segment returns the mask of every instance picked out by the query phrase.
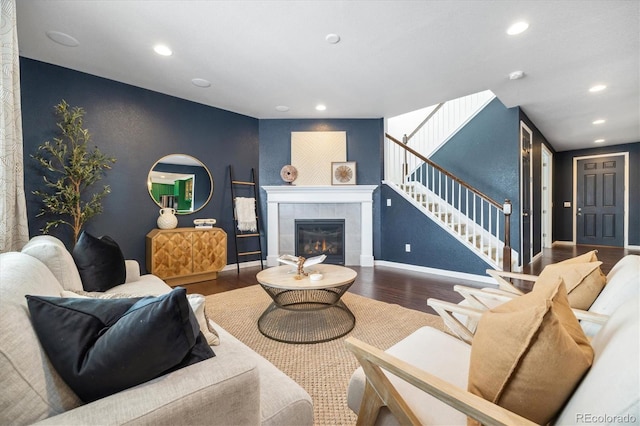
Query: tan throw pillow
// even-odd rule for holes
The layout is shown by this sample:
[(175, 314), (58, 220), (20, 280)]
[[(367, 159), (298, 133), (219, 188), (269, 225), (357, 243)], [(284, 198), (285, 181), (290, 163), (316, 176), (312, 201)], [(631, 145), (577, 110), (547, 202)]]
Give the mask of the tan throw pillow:
[[(219, 335), (213, 326), (212, 320), (208, 319), (205, 309), (205, 296), (198, 294), (188, 294), (187, 298), (198, 322), (200, 329), (204, 336), (208, 345), (220, 345)], [(64, 290), (60, 297), (83, 297), (105, 299), (132, 298), (137, 297), (145, 297), (150, 295), (137, 294), (115, 293), (92, 292), (82, 291), (70, 291)]]
[(586, 263), (562, 263), (552, 264), (545, 267), (534, 285), (534, 288), (542, 283), (553, 283), (558, 276), (563, 279), (566, 287), (570, 306), (577, 309), (588, 310), (603, 289), (606, 283), (606, 277), (601, 270), (600, 266), (602, 262), (597, 261)]
[[(566, 291), (562, 279), (558, 278), (553, 285), (542, 286), (526, 294), (485, 312), (480, 319), (472, 344), (468, 388), (473, 393), (539, 424), (546, 424), (558, 413), (593, 361), (593, 351), (568, 303)], [(470, 419), (468, 424), (478, 424)]]

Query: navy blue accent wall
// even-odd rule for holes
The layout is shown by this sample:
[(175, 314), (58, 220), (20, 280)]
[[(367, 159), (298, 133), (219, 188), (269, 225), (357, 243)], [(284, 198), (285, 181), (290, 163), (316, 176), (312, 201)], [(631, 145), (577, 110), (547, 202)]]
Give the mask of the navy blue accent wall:
[[(209, 168), (214, 180), (214, 196), (206, 207), (195, 214), (179, 216), (179, 226), (193, 226), (194, 218), (216, 218), (219, 224), (228, 234), (229, 263), (234, 261), (232, 253), (234, 249), (231, 198), (229, 192), (228, 166), (232, 164), (235, 170), (248, 171), (242, 177), (248, 179), (250, 168), (258, 169), (258, 120), (253, 118), (37, 61), (21, 58), (21, 83), (25, 178), (30, 236), (39, 235), (47, 216), (36, 218), (41, 202), (30, 192), (42, 187), (42, 172), (30, 155), (35, 153), (39, 144), (56, 136), (56, 117), (52, 108), (64, 98), (71, 106), (81, 106), (86, 110), (85, 125), (93, 136), (93, 143), (105, 153), (117, 158), (117, 162), (100, 183), (110, 185), (112, 192), (103, 200), (104, 213), (89, 221), (85, 229), (96, 235), (111, 235), (120, 245), (126, 258), (139, 260), (144, 271), (145, 247), (145, 235), (155, 227), (159, 209), (148, 193), (146, 182), (149, 170), (158, 159), (169, 154), (180, 153), (194, 156)], [(70, 245), (70, 234), (65, 227), (51, 232)]]
[[(381, 193), (382, 201), (382, 227), (383, 231), (382, 259), (388, 261), (480, 275), (486, 275), (486, 270), (490, 266), (473, 253), (447, 232), (386, 185), (383, 185)], [(411, 244), (411, 252), (405, 252), (405, 244)], [(391, 199), (391, 206), (386, 205), (386, 199)]]
[[(519, 166), (520, 162), (519, 137), (519, 108), (506, 108), (497, 98), (492, 101), (442, 147), (431, 156), (431, 160), (498, 202), (503, 203), (505, 199), (510, 199), (513, 204), (513, 213), (520, 210), (520, 200)], [(520, 244), (519, 231), (520, 223), (518, 214), (511, 214), (511, 245), (518, 252)]]
[[(228, 166), (232, 164), (236, 180), (249, 180), (251, 168), (255, 168), (258, 185), (281, 185), (280, 168), (290, 162), (290, 135), (292, 131), (347, 131), (347, 160), (357, 161), (357, 183), (379, 185), (383, 177), (383, 119), (260, 120), (41, 62), (21, 58), (21, 77), (25, 178), (30, 235), (39, 235), (47, 217), (36, 217), (41, 203), (31, 192), (42, 187), (42, 172), (30, 157), (41, 143), (54, 137), (57, 129), (53, 107), (62, 99), (87, 111), (85, 125), (93, 135), (93, 143), (107, 154), (117, 158), (117, 162), (100, 183), (110, 185), (113, 192), (104, 199), (104, 213), (89, 222), (86, 229), (96, 235), (110, 235), (120, 243), (126, 258), (137, 259), (145, 271), (145, 235), (155, 227), (159, 209), (148, 194), (146, 183), (148, 171), (159, 158), (172, 153), (189, 154), (201, 160), (210, 170), (214, 179), (214, 195), (208, 205), (196, 214), (179, 216), (179, 226), (191, 226), (194, 218), (214, 217), (228, 234), (228, 263), (234, 263), (233, 218)], [(541, 143), (548, 144), (545, 138), (518, 108), (506, 109), (497, 98), (432, 157), (434, 161), (499, 202), (509, 197), (514, 203), (514, 212), (519, 212), (519, 120), (523, 119), (534, 132), (534, 170), (539, 172)], [(484, 275), (487, 265), (471, 253), (437, 225), (432, 223), (391, 189), (384, 187), (374, 192), (374, 255), (376, 259)], [(630, 208), (629, 245), (640, 245), (640, 142), (631, 144), (554, 154), (554, 240), (573, 240), (571, 211), (562, 208), (562, 201), (572, 200), (572, 157), (628, 151), (630, 155)], [(512, 246), (519, 248), (519, 216), (514, 213), (512, 223)], [(52, 232), (70, 246), (70, 233), (65, 227)], [(260, 190), (260, 217), (266, 216), (266, 194)], [(534, 200), (539, 200), (539, 174), (534, 174)], [(407, 242), (413, 247), (411, 253), (406, 253), (404, 247)], [(386, 207), (386, 198), (392, 199), (392, 207)], [(539, 209), (539, 201), (534, 201), (534, 209)]]
[[(291, 132), (306, 131), (345, 131), (347, 140), (347, 161), (357, 161), (357, 185), (379, 185), (383, 175), (383, 135), (384, 127), (382, 119), (288, 119), (286, 120), (260, 120), (259, 126), (260, 144), (260, 163), (259, 174), (262, 185), (280, 185), (285, 184), (280, 177), (280, 169), (291, 162)], [(374, 245), (374, 258), (378, 259), (380, 255), (380, 213), (379, 190), (375, 190), (373, 199)], [(266, 218), (266, 192), (261, 189), (261, 208), (262, 216)]]
[(630, 246), (640, 246), (640, 142), (634, 143), (588, 149), (558, 152), (554, 156), (554, 174), (553, 185), (554, 193), (553, 198), (554, 202), (553, 215), (553, 240), (558, 241), (572, 241), (574, 232), (573, 225), (573, 208), (563, 208), (564, 201), (573, 201), (573, 158), (578, 157), (629, 152), (629, 218), (628, 241)]

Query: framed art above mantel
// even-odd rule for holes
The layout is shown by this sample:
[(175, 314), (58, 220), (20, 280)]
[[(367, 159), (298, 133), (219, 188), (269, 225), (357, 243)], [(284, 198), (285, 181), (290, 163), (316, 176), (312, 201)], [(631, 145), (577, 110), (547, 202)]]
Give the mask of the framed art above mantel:
[(332, 181), (330, 173), (330, 166), (332, 162), (343, 162), (347, 160), (346, 131), (311, 131), (309, 132), (291, 132), (291, 164), (297, 169), (298, 173), (295, 185), (300, 186), (325, 185), (330, 185)]
[(343, 162), (332, 162), (331, 169), (332, 185), (356, 185), (356, 161), (345, 161)]

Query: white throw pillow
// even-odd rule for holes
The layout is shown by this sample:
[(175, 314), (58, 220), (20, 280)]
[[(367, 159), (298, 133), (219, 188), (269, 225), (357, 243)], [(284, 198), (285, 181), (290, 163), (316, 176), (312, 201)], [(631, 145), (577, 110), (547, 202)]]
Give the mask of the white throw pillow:
[(35, 236), (23, 247), (21, 251), (39, 260), (46, 265), (56, 278), (62, 287), (66, 290), (75, 291), (83, 291), (82, 282), (77, 268), (71, 254), (60, 240), (50, 235)]
[(187, 297), (192, 309), (194, 312), (199, 324), (201, 330), (209, 345), (220, 345), (219, 335), (214, 328), (212, 321), (208, 318), (205, 309), (205, 296), (198, 294), (189, 294)]

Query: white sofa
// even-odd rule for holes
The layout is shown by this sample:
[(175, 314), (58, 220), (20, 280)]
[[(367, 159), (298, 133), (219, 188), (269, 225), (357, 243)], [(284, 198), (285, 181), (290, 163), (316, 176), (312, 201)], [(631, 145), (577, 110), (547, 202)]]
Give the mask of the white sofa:
[[(638, 289), (640, 285), (640, 256), (626, 256), (609, 273), (609, 281), (593, 306), (608, 317), (603, 325), (591, 330), (594, 334), (591, 342), (595, 355), (593, 364), (553, 424), (560, 425), (619, 423), (640, 424), (640, 385), (638, 337), (640, 333), (639, 302)], [(471, 346), (462, 340), (430, 327), (422, 327), (384, 352), (351, 338), (347, 340), (347, 346), (355, 353), (364, 353), (367, 360), (381, 366), (395, 389), (383, 389), (384, 398), (392, 398), (398, 395), (423, 424), (465, 425), (467, 418), (462, 405), (469, 404), (466, 409), (485, 409), (493, 415), (496, 422), (505, 421), (509, 424), (520, 424), (522, 419), (515, 421), (509, 412), (467, 392)], [(366, 376), (361, 366), (352, 374), (347, 393), (348, 405), (355, 413), (359, 413), (365, 392)], [(383, 407), (377, 416), (376, 425), (398, 425), (398, 420), (387, 407)], [(439, 394), (447, 403), (441, 402), (431, 394)], [(423, 384), (424, 388), (418, 389), (417, 384)], [(444, 379), (446, 386), (438, 382)], [(413, 385), (405, 381), (413, 379)]]
[[(220, 337), (220, 345), (213, 347), (216, 356), (121, 392), (84, 405), (59, 376), (47, 358), (31, 325), (25, 295), (60, 296), (66, 291), (82, 290), (80, 277), (70, 254), (59, 240), (49, 236), (34, 237), (21, 251), (0, 254), (0, 386), (0, 425), (34, 424), (85, 425), (91, 424), (242, 425), (313, 425), (313, 404), (307, 392), (277, 368), (216, 324), (215, 328)], [(114, 293), (158, 295), (172, 289), (156, 276), (140, 274), (137, 262), (127, 261), (127, 278), (125, 283), (109, 290)]]

